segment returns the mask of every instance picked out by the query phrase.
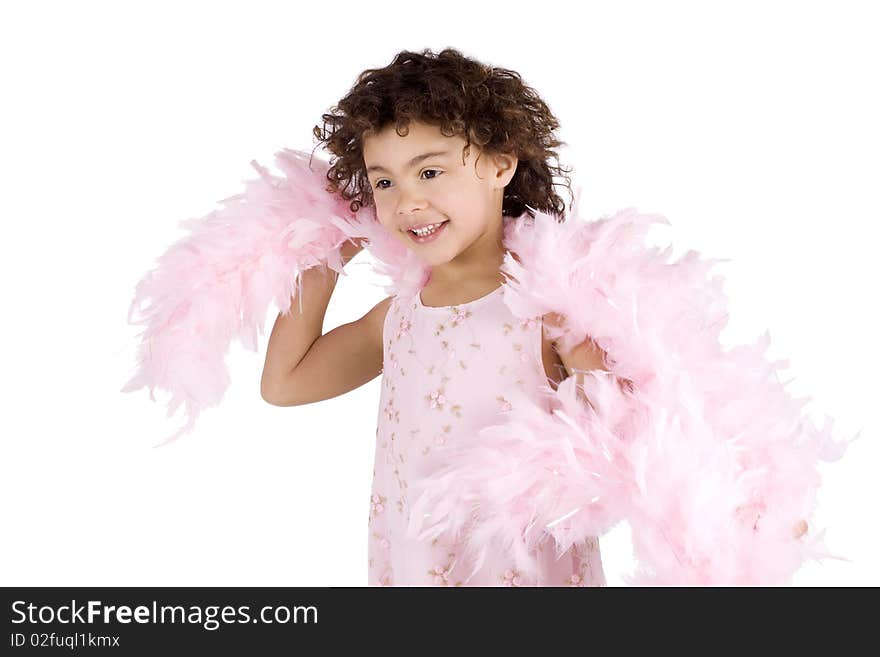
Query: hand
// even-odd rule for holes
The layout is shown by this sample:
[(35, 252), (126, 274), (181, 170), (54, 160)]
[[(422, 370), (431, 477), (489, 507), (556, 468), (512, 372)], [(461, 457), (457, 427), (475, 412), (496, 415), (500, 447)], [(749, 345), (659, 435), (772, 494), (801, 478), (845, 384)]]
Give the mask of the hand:
[[(806, 533), (808, 529), (808, 525), (805, 519), (801, 519), (793, 528), (793, 536), (795, 539), (799, 539)], [(757, 530), (758, 521), (761, 517), (761, 514), (759, 513), (756, 519), (755, 524), (753, 528)]]
[(628, 379), (622, 377), (618, 377), (617, 380), (618, 385), (622, 392), (625, 390), (632, 394), (634, 390), (634, 385), (632, 381)]
[(340, 253), (344, 265), (354, 257), (359, 252), (364, 248), (365, 238), (352, 238), (345, 241), (340, 248)]

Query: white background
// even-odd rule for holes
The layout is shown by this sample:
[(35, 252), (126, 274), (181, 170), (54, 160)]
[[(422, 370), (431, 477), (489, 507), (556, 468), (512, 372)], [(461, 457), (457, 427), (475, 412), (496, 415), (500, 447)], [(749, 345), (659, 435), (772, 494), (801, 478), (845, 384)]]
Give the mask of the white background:
[[(656, 241), (733, 261), (721, 266), (733, 315), (723, 335), (728, 344), (751, 342), (769, 328), (772, 359), (789, 358), (790, 393), (811, 398), (806, 410), (818, 425), (829, 414), (841, 439), (863, 432), (841, 462), (821, 465), (824, 482), (810, 532), (825, 528), (828, 549), (851, 560), (808, 564), (794, 578), (797, 585), (880, 585), (876, 419), (871, 413), (877, 368), (876, 255), (880, 137), (877, 90), (878, 24), (869, 2), (761, 2), (567, 3), (504, 2), (161, 3), (152, 2), (5, 3), (0, 11), (2, 250), (3, 336), (0, 585), (366, 585), (366, 529), (380, 379), (342, 397), (305, 407), (275, 408), (260, 399), (259, 382), (273, 308), (256, 354), (234, 343), (228, 361), (233, 382), (221, 406), (205, 411), (194, 432), (162, 450), (151, 446), (180, 426), (145, 391), (119, 392), (134, 370), (138, 328), (125, 323), (135, 285), (167, 247), (184, 235), (177, 221), (205, 215), (255, 175), (250, 159), (273, 167), (273, 153), (283, 147), (312, 150), (312, 128), (365, 68), (384, 67), (398, 50), (454, 47), (489, 64), (515, 69), (543, 96), (562, 123), (561, 163), (574, 166), (573, 183), (582, 187), (581, 213), (593, 219), (631, 206), (669, 218)], [(359, 317), (385, 296), (364, 253), (351, 263), (329, 306), (324, 331)], [(601, 539), (606, 572), (612, 586), (634, 565), (625, 524)]]

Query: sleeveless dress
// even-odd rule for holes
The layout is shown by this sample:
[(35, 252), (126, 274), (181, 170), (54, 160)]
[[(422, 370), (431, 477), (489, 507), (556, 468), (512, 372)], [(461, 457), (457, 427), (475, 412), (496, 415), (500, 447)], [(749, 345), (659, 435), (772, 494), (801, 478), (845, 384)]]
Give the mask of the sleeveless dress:
[(540, 317), (526, 321), (516, 318), (503, 301), (503, 285), (484, 297), (454, 306), (432, 307), (423, 305), (420, 292), (410, 297), (393, 297), (383, 327), (383, 369), (368, 527), (368, 564), (369, 586), (606, 586), (597, 537), (591, 537), (556, 559), (551, 542), (542, 543), (539, 556), (540, 572), (535, 582), (515, 571), (510, 555), (491, 554), (475, 574), (462, 559), (458, 545), (441, 535), (432, 542), (405, 538), (411, 501), (407, 484), (443, 464), (435, 446), (461, 443), (488, 424), (498, 424), (503, 413), (513, 408), (502, 392), (514, 384), (536, 392), (547, 380), (542, 361), (542, 329)]

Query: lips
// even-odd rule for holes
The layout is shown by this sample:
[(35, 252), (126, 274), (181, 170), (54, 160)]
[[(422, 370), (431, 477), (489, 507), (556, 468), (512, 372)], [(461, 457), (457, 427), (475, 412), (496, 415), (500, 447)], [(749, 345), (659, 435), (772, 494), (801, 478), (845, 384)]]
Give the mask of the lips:
[(409, 236), (411, 240), (418, 244), (423, 244), (431, 242), (438, 238), (438, 236), (444, 232), (449, 222), (448, 220), (441, 222), (436, 222), (433, 224), (423, 224), (420, 226), (429, 226), (436, 225), (437, 227), (431, 232), (425, 235), (420, 236), (413, 232), (412, 229), (408, 229), (404, 232)]

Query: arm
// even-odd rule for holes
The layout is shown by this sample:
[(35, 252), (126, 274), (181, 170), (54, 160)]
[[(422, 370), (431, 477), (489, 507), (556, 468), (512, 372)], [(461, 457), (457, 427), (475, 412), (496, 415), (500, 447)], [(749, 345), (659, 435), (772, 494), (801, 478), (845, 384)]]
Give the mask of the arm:
[[(576, 382), (579, 396), (588, 403), (590, 403), (584, 394), (582, 387), (584, 374), (591, 370), (611, 371), (605, 366), (606, 354), (591, 338), (587, 337), (584, 341), (567, 351), (563, 351), (559, 346), (557, 339), (552, 342), (553, 348), (557, 353), (566, 373), (565, 378), (572, 375), (576, 376)], [(559, 328), (564, 324), (564, 317), (554, 312), (544, 315), (543, 319), (545, 324)], [(618, 385), (632, 391), (632, 383), (627, 379), (618, 379)]]
[(376, 377), (382, 371), (382, 328), (391, 297), (385, 299), (358, 320), (340, 326), (322, 336), (324, 316), (336, 282), (336, 273), (320, 265), (306, 271), (302, 274), (302, 313), (299, 312), (299, 301), (294, 299), (289, 315), (279, 314), (270, 336), (261, 382), (261, 396), (269, 403), (280, 406), (292, 406), (310, 403), (337, 396), (360, 386)]
[(392, 297), (388, 297), (379, 303), (360, 319), (340, 326), (315, 340), (292, 371), (273, 385), (263, 387), (263, 398), (274, 405), (291, 406), (307, 404), (335, 397), (350, 391), (372, 380), (381, 373), (383, 364), (382, 327)]

